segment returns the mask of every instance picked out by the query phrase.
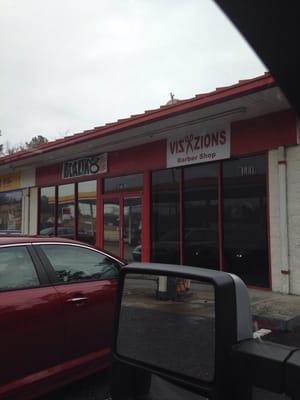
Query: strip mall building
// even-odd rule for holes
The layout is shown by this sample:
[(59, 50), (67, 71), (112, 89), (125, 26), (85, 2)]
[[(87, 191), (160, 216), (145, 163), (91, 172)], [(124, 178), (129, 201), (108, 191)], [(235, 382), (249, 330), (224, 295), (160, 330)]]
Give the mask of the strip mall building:
[(172, 104), (42, 145), (33, 149), (0, 158), (0, 230), (67, 237), (88, 242), (126, 259), (184, 264), (224, 270), (238, 274), (250, 286), (288, 293), (300, 294), (300, 153), (297, 118), (271, 76), (265, 75)]

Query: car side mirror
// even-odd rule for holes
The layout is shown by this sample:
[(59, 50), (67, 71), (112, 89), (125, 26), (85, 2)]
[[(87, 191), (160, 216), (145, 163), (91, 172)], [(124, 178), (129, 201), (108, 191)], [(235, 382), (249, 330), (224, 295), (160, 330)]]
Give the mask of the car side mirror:
[(239, 278), (228, 273), (192, 267), (173, 265), (134, 263), (122, 268), (120, 274), (116, 313), (115, 335), (113, 347), (113, 369), (112, 392), (114, 400), (134, 398), (142, 398), (150, 390), (152, 374), (211, 398), (235, 398), (231, 395), (232, 389), (228, 383), (232, 381), (230, 363), (232, 346), (240, 341), (252, 338), (252, 322), (247, 288)]

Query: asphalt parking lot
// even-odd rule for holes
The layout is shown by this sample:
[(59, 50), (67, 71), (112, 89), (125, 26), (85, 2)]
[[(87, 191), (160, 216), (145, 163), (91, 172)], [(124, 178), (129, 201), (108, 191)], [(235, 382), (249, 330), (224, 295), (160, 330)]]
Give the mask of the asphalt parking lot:
[[(93, 375), (71, 385), (65, 387), (46, 396), (41, 397), (36, 400), (105, 400), (109, 398), (109, 372), (108, 370), (98, 374)], [(189, 392), (185, 392), (183, 389), (175, 388), (165, 382), (161, 385), (161, 380), (157, 382), (155, 390), (152, 394), (151, 400), (181, 400), (184, 398), (188, 400), (205, 400), (205, 398), (199, 395), (193, 395)], [(253, 400), (290, 400), (290, 398), (280, 394), (275, 394), (254, 388), (253, 395)]]
[[(110, 370), (105, 371), (91, 376), (67, 386), (48, 395), (39, 398), (39, 400), (105, 400), (109, 398), (109, 386)], [(300, 331), (295, 330), (290, 332), (275, 331), (263, 338), (264, 341), (271, 341), (287, 345), (300, 347)], [(272, 394), (255, 389), (254, 400), (280, 400), (287, 399), (285, 396)], [(163, 383), (159, 385), (158, 391), (160, 400), (169, 399), (175, 400), (174, 393), (170, 394)], [(172, 315), (167, 318), (169, 309), (165, 308), (163, 314), (165, 326), (167, 322), (172, 323)], [(203, 353), (204, 351), (199, 344), (199, 340), (206, 344), (205, 338), (200, 338), (198, 333), (197, 338), (197, 343), (191, 343)], [(153, 335), (156, 333), (154, 329), (150, 329), (152, 324), (148, 324), (144, 321), (141, 325), (146, 327), (147, 333)], [(138, 313), (142, 310), (139, 308), (135, 310), (134, 315), (138, 315), (138, 321), (141, 321), (143, 316)], [(157, 321), (151, 314), (151, 321), (156, 320), (155, 326), (162, 326), (161, 320)], [(127, 314), (126, 320), (129, 327), (133, 324)], [(128, 331), (123, 337), (132, 337)], [(138, 283), (134, 282), (134, 287), (139, 288)], [(150, 310), (152, 314), (156, 309), (153, 307)], [(129, 348), (130, 343), (125, 345), (125, 348)], [(157, 398), (152, 395), (151, 397), (153, 400)], [(181, 400), (180, 393), (176, 393)], [(170, 352), (171, 354), (176, 355), (176, 352)], [(183, 326), (188, 325), (187, 323), (182, 323)], [(188, 314), (183, 316), (188, 319)], [(148, 299), (147, 304), (151, 301)], [(132, 330), (136, 331), (137, 327)], [(188, 339), (192, 342), (192, 338)], [(188, 361), (191, 362), (191, 357)], [(191, 323), (194, 322), (192, 318)], [(192, 354), (191, 350), (189, 353)], [(172, 357), (172, 362), (174, 361)], [(177, 313), (176, 318), (178, 317)]]
[[(80, 381), (64, 387), (45, 396), (40, 397), (38, 400), (105, 400), (109, 398), (109, 387), (110, 371), (106, 370), (100, 373), (92, 375)], [(276, 333), (264, 338), (276, 342), (289, 345), (300, 345), (299, 339), (300, 335), (290, 336), (283, 333)], [(255, 389), (253, 399), (256, 400), (285, 400), (290, 399), (283, 395), (279, 395)], [(161, 400), (170, 399), (175, 400), (174, 393), (171, 397), (167, 395), (166, 388), (164, 386), (160, 386), (160, 396), (157, 397)], [(163, 392), (166, 396), (161, 397)], [(181, 393), (178, 393), (180, 399)]]
[(106, 400), (109, 396), (109, 379), (110, 371), (106, 370), (100, 373), (92, 375), (80, 381), (76, 382), (61, 389), (51, 393), (48, 395), (40, 397), (38, 400)]

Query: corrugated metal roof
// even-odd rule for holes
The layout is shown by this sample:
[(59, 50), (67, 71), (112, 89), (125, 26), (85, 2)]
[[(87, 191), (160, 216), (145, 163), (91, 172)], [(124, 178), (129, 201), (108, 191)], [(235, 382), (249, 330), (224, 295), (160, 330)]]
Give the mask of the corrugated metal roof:
[(274, 78), (267, 71), (265, 74), (251, 79), (239, 80), (238, 83), (228, 86), (216, 88), (213, 92), (198, 94), (191, 98), (179, 101), (174, 104), (163, 105), (156, 109), (148, 110), (140, 114), (131, 115), (130, 117), (117, 120), (116, 122), (109, 123), (78, 133), (73, 134), (38, 146), (32, 149), (22, 150), (11, 155), (4, 156), (0, 158), (0, 166), (18, 160), (54, 150), (67, 146), (89, 140), (99, 136), (106, 136), (129, 128), (172, 116), (179, 113), (186, 112), (193, 109), (204, 107), (212, 103), (225, 101), (230, 98), (247, 94), (249, 92), (262, 90), (275, 84)]

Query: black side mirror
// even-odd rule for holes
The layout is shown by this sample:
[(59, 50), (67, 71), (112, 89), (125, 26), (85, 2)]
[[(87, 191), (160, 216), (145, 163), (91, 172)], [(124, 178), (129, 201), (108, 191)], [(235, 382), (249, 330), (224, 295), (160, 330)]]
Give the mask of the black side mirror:
[(113, 369), (112, 394), (114, 400), (130, 398), (142, 398), (150, 390), (152, 374), (208, 397), (222, 399), (234, 398), (232, 384), (232, 372), (230, 367), (232, 346), (238, 342), (252, 338), (252, 325), (249, 300), (247, 288), (239, 278), (227, 273), (199, 268), (171, 265), (135, 263), (124, 267), (120, 272), (119, 289), (116, 313), (115, 336), (113, 347), (114, 364)]

